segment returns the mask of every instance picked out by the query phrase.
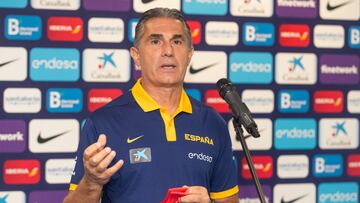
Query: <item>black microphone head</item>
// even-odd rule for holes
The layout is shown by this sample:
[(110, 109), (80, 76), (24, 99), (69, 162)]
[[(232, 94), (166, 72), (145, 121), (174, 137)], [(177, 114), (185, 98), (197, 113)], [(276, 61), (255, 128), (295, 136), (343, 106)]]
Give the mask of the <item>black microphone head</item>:
[(217, 87), (220, 95), (223, 99), (225, 95), (225, 94), (230, 91), (233, 91), (234, 89), (233, 85), (231, 83), (228, 79), (224, 78), (220, 79), (219, 79), (216, 84)]

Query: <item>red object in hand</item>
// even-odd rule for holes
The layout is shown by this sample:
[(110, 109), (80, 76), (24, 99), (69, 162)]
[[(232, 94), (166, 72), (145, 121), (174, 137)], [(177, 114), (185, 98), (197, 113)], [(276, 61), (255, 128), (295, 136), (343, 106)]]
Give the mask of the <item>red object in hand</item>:
[(167, 194), (165, 198), (161, 203), (177, 203), (179, 198), (186, 195), (187, 193), (187, 188), (181, 187), (177, 187), (179, 188), (172, 188), (168, 189), (168, 190)]

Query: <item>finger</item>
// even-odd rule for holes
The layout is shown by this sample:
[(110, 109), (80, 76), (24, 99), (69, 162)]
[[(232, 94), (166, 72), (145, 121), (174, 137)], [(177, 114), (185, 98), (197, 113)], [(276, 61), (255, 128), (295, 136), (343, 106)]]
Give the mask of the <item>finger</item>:
[(111, 152), (111, 148), (109, 147), (107, 147), (105, 148), (91, 157), (89, 161), (92, 166), (96, 166)]
[(100, 134), (98, 139), (97, 142), (100, 143), (101, 146), (104, 147), (106, 145), (107, 139), (105, 134)]
[(96, 167), (97, 172), (101, 172), (100, 173), (106, 170), (110, 164), (111, 162), (114, 158), (116, 154), (116, 152), (115, 151), (111, 151), (110, 153), (106, 155), (104, 159), (98, 164), (97, 169)]
[(95, 143), (94, 143), (86, 148), (84, 151), (83, 156), (85, 160), (88, 160), (99, 151), (102, 149), (101, 144), (97, 142)]
[(105, 172), (108, 176), (112, 176), (114, 174), (121, 168), (122, 168), (122, 167), (124, 163), (124, 162), (122, 159), (120, 160), (115, 164), (111, 167), (106, 170)]

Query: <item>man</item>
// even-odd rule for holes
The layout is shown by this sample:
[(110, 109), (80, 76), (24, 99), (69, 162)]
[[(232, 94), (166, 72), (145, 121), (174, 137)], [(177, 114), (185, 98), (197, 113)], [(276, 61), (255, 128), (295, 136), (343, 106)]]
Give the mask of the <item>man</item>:
[(136, 65), (141, 68), (142, 76), (129, 92), (92, 114), (87, 120), (82, 130), (75, 170), (71, 182), (70, 191), (64, 201), (66, 203), (75, 202), (98, 203), (100, 199), (104, 202), (121, 203), (144, 202), (157, 203), (164, 199), (168, 189), (176, 187), (183, 187), (187, 188), (185, 195), (179, 198), (178, 202), (186, 202), (207, 203), (214, 199), (218, 202), (238, 202), (238, 195), (237, 177), (232, 158), (231, 143), (225, 122), (214, 110), (188, 97), (183, 88), (183, 82), (187, 68), (193, 54), (193, 50), (190, 31), (180, 12), (174, 9), (156, 8), (145, 12), (137, 25), (134, 45), (131, 49), (131, 55)]

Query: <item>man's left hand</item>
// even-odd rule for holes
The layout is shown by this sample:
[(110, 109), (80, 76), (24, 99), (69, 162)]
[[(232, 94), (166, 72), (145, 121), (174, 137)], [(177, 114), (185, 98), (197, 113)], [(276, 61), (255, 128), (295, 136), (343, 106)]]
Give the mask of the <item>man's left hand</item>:
[(206, 188), (201, 186), (193, 186), (189, 187), (187, 186), (183, 186), (187, 188), (187, 195), (183, 196), (184, 197), (179, 198), (179, 203), (210, 203), (211, 201), (208, 192)]

